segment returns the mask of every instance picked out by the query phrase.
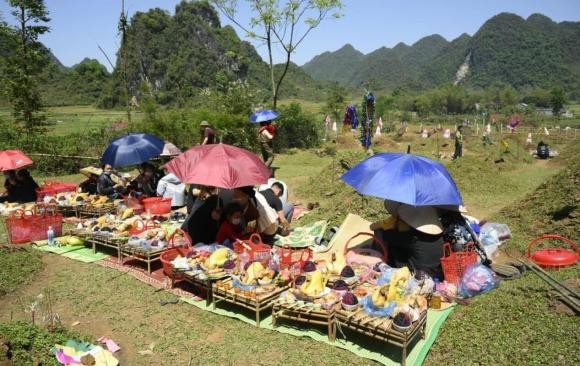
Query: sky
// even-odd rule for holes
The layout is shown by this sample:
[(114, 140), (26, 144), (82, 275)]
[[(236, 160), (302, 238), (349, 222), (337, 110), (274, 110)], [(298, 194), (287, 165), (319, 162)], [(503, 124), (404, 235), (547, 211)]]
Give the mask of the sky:
[[(362, 52), (367, 53), (384, 46), (390, 48), (401, 42), (411, 45), (423, 37), (437, 33), (450, 41), (464, 33), (473, 35), (486, 20), (501, 12), (512, 12), (525, 18), (534, 13), (541, 13), (556, 21), (580, 21), (580, 0), (398, 0), (345, 0), (341, 18), (327, 20), (311, 33), (293, 54), (293, 61), (300, 66), (322, 52), (336, 50), (349, 43)], [(114, 63), (119, 44), (117, 25), (121, 7), (121, 0), (44, 0), (51, 17), (50, 32), (39, 38), (65, 66), (71, 66), (86, 58), (96, 58), (110, 70), (112, 69), (98, 47), (100, 45)], [(125, 8), (130, 16), (136, 12), (158, 7), (174, 13), (175, 5), (182, 0), (125, 0)], [(6, 0), (0, 0), (0, 17), (10, 24), (12, 20)], [(251, 17), (247, 6), (239, 6), (239, 19), (245, 22)], [(265, 46), (246, 38), (253, 43), (262, 57), (266, 56)], [(221, 25), (231, 24), (224, 16)], [(277, 61), (281, 60), (282, 53), (278, 52), (275, 56)], [(236, 29), (241, 36), (245, 33)]]

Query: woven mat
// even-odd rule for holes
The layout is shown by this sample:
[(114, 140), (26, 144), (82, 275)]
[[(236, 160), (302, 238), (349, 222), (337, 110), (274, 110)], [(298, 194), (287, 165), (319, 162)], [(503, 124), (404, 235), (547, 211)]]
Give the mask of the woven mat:
[(328, 223), (329, 222), (325, 220), (321, 220), (305, 226), (295, 228), (291, 230), (290, 235), (285, 237), (277, 235), (275, 240), (274, 245), (279, 246), (283, 246), (287, 245), (293, 248), (302, 248), (312, 246), (316, 237), (321, 237), (325, 233)]

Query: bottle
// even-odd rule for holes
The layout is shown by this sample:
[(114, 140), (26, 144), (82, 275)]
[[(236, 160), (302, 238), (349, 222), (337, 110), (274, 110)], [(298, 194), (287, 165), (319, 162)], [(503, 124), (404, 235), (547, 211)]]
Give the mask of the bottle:
[(248, 251), (245, 251), (239, 255), (240, 263), (240, 272), (244, 271), (245, 265), (249, 262), (250, 258), (250, 255), (246, 252)]
[(52, 226), (49, 226), (47, 232), (47, 242), (49, 246), (54, 246), (54, 238), (55, 234), (53, 229)]
[(434, 291), (431, 297), (431, 308), (436, 309), (441, 309), (441, 298), (440, 294), (438, 290), (439, 282), (439, 280), (436, 276), (434, 279)]

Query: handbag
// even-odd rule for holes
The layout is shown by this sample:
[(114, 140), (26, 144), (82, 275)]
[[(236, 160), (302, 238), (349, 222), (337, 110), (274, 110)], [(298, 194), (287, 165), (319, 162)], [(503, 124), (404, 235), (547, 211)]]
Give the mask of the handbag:
[[(353, 264), (360, 264), (372, 268), (376, 264), (382, 262), (387, 262), (388, 255), (387, 248), (383, 240), (372, 234), (368, 233), (360, 232), (349, 239), (347, 243), (344, 247), (344, 255), (346, 263), (350, 265)], [(349, 248), (351, 241), (355, 238), (361, 236), (368, 236), (372, 238), (374, 242), (378, 244), (382, 251), (382, 252), (369, 248)]]

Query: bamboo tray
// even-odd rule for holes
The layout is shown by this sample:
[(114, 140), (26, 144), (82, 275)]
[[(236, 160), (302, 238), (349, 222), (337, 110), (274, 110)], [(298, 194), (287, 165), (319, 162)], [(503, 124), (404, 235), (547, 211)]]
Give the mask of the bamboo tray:
[(329, 341), (334, 342), (336, 338), (336, 306), (328, 310), (322, 309), (315, 309), (311, 304), (298, 301), (292, 304), (286, 303), (281, 303), (277, 302), (273, 304), (272, 311), (272, 324), (275, 328), (279, 319), (283, 319), (296, 322), (308, 324), (323, 325), (327, 327), (327, 332)]
[(261, 311), (271, 308), (273, 304), (278, 298), (280, 294), (287, 290), (289, 286), (280, 287), (274, 286), (272, 291), (260, 293), (255, 290), (247, 291), (243, 291), (238, 288), (233, 288), (231, 278), (214, 283), (213, 288), (214, 303), (213, 304), (214, 310), (218, 302), (222, 301), (228, 303), (237, 305), (255, 312), (256, 326), (260, 326), (260, 317)]
[(373, 317), (369, 315), (360, 307), (356, 310), (352, 311), (345, 310), (341, 307), (336, 307), (336, 320), (339, 327), (343, 327), (386, 343), (394, 345), (402, 348), (402, 359), (401, 364), (405, 365), (407, 354), (407, 349), (411, 342), (419, 335), (424, 339), (426, 326), (427, 312), (423, 312), (418, 320), (413, 323), (407, 332), (401, 332), (393, 328), (392, 323), (392, 319), (388, 317)]
[(123, 265), (126, 257), (130, 258), (147, 264), (147, 268), (148, 274), (151, 274), (151, 264), (155, 262), (160, 261), (160, 255), (167, 249), (164, 247), (160, 249), (149, 250), (139, 247), (131, 246), (123, 242), (120, 247), (120, 260)]
[[(229, 276), (224, 272), (220, 272), (210, 275), (205, 273), (199, 274), (195, 274), (191, 271), (181, 271), (174, 269), (174, 272), (179, 274), (183, 280), (191, 284), (196, 287), (201, 288), (206, 291), (206, 305), (208, 306), (212, 303), (213, 299), (213, 285), (216, 281), (223, 280)], [(173, 289), (175, 278), (175, 276), (171, 276), (171, 286)]]

